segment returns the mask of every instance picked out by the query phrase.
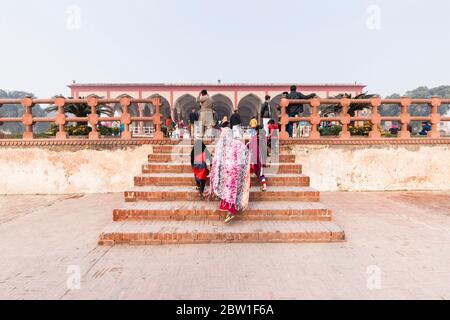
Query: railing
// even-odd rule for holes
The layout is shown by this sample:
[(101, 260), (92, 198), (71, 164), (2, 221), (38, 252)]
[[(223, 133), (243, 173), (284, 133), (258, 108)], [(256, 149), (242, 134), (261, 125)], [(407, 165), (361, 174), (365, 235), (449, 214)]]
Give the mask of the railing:
[[(428, 99), (412, 99), (404, 97), (400, 99), (383, 99), (379, 98), (367, 99), (322, 99), (316, 98), (309, 100), (290, 100), (283, 98), (280, 103), (281, 113), (280, 122), (281, 126), (280, 139), (288, 139), (287, 125), (290, 123), (301, 122), (309, 122), (311, 126), (311, 130), (309, 135), (309, 139), (320, 139), (321, 136), (318, 128), (321, 122), (339, 122), (342, 126), (342, 130), (339, 135), (339, 139), (350, 139), (351, 135), (348, 126), (355, 121), (366, 121), (371, 123), (372, 127), (369, 135), (369, 139), (376, 139), (381, 138), (381, 132), (379, 128), (382, 121), (398, 121), (401, 125), (401, 130), (398, 132), (397, 139), (407, 139), (411, 137), (411, 133), (408, 129), (408, 125), (413, 121), (425, 121), (431, 123), (431, 129), (426, 137), (434, 139), (441, 137), (438, 127), (441, 122), (450, 121), (450, 117), (441, 116), (438, 111), (439, 107), (444, 104), (450, 104), (450, 99), (442, 99), (435, 97)], [(289, 117), (287, 113), (287, 107), (291, 104), (309, 104), (311, 107), (311, 116), (307, 117)], [(351, 116), (348, 113), (349, 109), (352, 104), (366, 105), (371, 108), (371, 117)], [(339, 105), (341, 109), (341, 115), (336, 117), (321, 117), (319, 113), (319, 107), (324, 105)], [(401, 110), (399, 116), (381, 116), (379, 112), (379, 107), (386, 104), (395, 105), (400, 106)], [(409, 112), (409, 107), (413, 105), (423, 105), (425, 104), (430, 106), (430, 116), (412, 116)]]
[[(130, 124), (135, 121), (153, 122), (155, 129), (153, 139), (162, 139), (164, 136), (161, 130), (161, 99), (158, 97), (151, 99), (134, 99), (126, 97), (119, 99), (98, 99), (94, 97), (89, 97), (85, 99), (67, 99), (60, 97), (52, 99), (39, 99), (25, 98), (20, 100), (14, 99), (0, 99), (0, 108), (3, 105), (12, 105), (21, 104), (24, 109), (24, 115), (20, 118), (0, 118), (0, 123), (23, 123), (25, 130), (23, 133), (23, 139), (29, 140), (34, 138), (33, 125), (37, 123), (52, 123), (57, 125), (59, 130), (56, 134), (56, 139), (62, 140), (68, 139), (68, 135), (64, 128), (67, 123), (89, 123), (92, 129), (89, 135), (89, 140), (96, 140), (101, 138), (97, 126), (101, 122), (112, 122), (119, 121), (124, 125), (124, 129), (121, 133), (121, 139), (131, 139), (132, 135), (130, 128)], [(132, 117), (129, 112), (129, 107), (136, 103), (152, 103), (155, 107), (155, 114), (151, 117)], [(64, 111), (64, 107), (70, 104), (87, 104), (91, 109), (91, 113), (86, 117), (67, 117)], [(120, 104), (123, 110), (121, 117), (100, 117), (97, 113), (97, 106), (106, 104)], [(32, 108), (37, 105), (55, 105), (58, 109), (55, 117), (33, 117), (32, 112)]]
[(133, 136), (137, 136), (141, 135), (144, 136), (148, 136), (153, 137), (155, 133), (155, 128), (153, 127), (141, 127), (137, 126), (139, 127), (134, 127), (130, 128), (130, 130)]
[[(311, 125), (308, 139), (320, 139), (319, 126), (321, 122), (338, 122), (343, 126), (338, 139), (350, 139), (351, 135), (348, 127), (353, 122), (370, 122), (372, 126), (369, 135), (369, 139), (377, 139), (381, 137), (381, 133), (379, 127), (382, 121), (395, 121), (401, 123), (401, 128), (397, 135), (397, 139), (407, 139), (412, 136), (407, 126), (413, 121), (425, 121), (431, 123), (431, 128), (426, 137), (434, 139), (441, 137), (438, 127), (441, 122), (450, 122), (450, 117), (439, 115), (438, 108), (443, 104), (450, 104), (450, 99), (442, 99), (435, 97), (428, 99), (412, 99), (406, 97), (399, 99), (383, 99), (379, 98), (367, 99), (322, 99), (316, 98), (309, 100), (294, 100), (282, 99), (280, 103), (281, 113), (280, 122), (281, 126), (280, 139), (288, 139), (287, 125), (291, 122), (307, 122)], [(97, 126), (101, 122), (113, 122), (118, 121), (125, 126), (121, 134), (121, 139), (131, 139), (133, 135), (130, 125), (133, 122), (153, 122), (154, 128), (153, 139), (163, 139), (164, 135), (161, 129), (161, 99), (157, 97), (152, 99), (134, 99), (127, 97), (119, 99), (99, 99), (91, 96), (85, 99), (66, 99), (61, 97), (52, 99), (35, 99), (29, 98), (19, 99), (0, 99), (0, 108), (4, 105), (12, 105), (21, 104), (24, 109), (24, 115), (20, 118), (0, 118), (0, 123), (22, 123), (25, 127), (22, 138), (27, 140), (34, 139), (33, 125), (37, 123), (52, 123), (58, 125), (57, 140), (69, 139), (64, 126), (69, 123), (89, 123), (93, 130), (89, 134), (89, 140), (101, 139)], [(133, 117), (129, 112), (129, 106), (138, 103), (152, 103), (155, 107), (155, 114), (151, 117)], [(69, 104), (87, 104), (91, 109), (91, 113), (86, 117), (68, 117), (64, 111), (64, 107)], [(291, 104), (307, 104), (311, 106), (312, 115), (308, 117), (289, 117), (285, 109)], [(124, 113), (119, 117), (100, 117), (97, 113), (98, 105), (120, 104)], [(58, 109), (55, 117), (33, 117), (32, 108), (37, 105), (55, 105)], [(371, 108), (371, 117), (353, 116), (348, 115), (349, 109), (352, 104), (366, 105)], [(341, 109), (340, 117), (321, 117), (319, 113), (319, 107), (325, 105), (339, 105)], [(385, 104), (396, 105), (400, 106), (401, 110), (399, 116), (380, 116), (379, 107)], [(408, 108), (413, 105), (430, 105), (430, 116), (411, 116)]]

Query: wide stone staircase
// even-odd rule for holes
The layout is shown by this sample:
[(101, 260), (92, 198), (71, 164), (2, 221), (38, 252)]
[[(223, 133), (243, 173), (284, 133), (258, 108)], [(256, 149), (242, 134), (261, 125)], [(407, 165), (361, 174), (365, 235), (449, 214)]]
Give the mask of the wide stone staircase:
[[(310, 178), (302, 174), (302, 166), (295, 163), (295, 155), (291, 154), (288, 148), (281, 145), (279, 157), (270, 159), (267, 169), (268, 192), (262, 192), (257, 178), (252, 176), (249, 207), (230, 224), (224, 224), (225, 213), (218, 210), (218, 201), (202, 201), (195, 187), (195, 183), (190, 164), (190, 153), (193, 145), (183, 143), (176, 145), (153, 146), (153, 153), (149, 155), (149, 162), (143, 165), (141, 175), (135, 177), (135, 187), (125, 192), (125, 201), (122, 206), (113, 211), (113, 222), (102, 231), (98, 244), (111, 246), (118, 244), (141, 245), (216, 243), (289, 243), (312, 242), (337, 242), (345, 240), (345, 232), (332, 221), (332, 210), (320, 203), (320, 193), (310, 187)], [(208, 145), (208, 150), (214, 154), (214, 145)]]

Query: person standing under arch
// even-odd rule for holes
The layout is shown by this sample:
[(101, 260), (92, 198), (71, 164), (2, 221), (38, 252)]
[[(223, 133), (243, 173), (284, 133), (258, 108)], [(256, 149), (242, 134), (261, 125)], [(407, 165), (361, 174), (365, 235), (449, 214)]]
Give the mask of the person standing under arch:
[(199, 95), (197, 99), (197, 101), (200, 105), (201, 109), (200, 112), (199, 121), (202, 127), (203, 131), (203, 136), (206, 136), (206, 133), (211, 130), (215, 123), (214, 121), (213, 110), (213, 100), (208, 94), (207, 90), (202, 90)]
[(262, 106), (261, 109), (261, 115), (262, 123), (263, 127), (267, 134), (269, 133), (268, 130), (269, 121), (272, 119), (272, 112), (270, 103), (271, 97), (268, 95), (265, 96), (265, 101)]
[(231, 130), (235, 126), (240, 126), (242, 123), (241, 118), (239, 114), (237, 109), (235, 110), (234, 110), (233, 114), (230, 119)]
[(192, 108), (191, 112), (189, 115), (189, 130), (191, 138), (194, 138), (195, 132), (195, 125), (199, 120), (199, 116), (195, 108)]

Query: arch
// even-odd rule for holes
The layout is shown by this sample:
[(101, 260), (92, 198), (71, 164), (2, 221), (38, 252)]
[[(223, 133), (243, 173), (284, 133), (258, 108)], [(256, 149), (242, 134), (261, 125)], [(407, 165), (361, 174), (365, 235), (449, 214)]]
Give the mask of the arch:
[(153, 114), (151, 108), (146, 104), (145, 106), (144, 104), (143, 112), (143, 116), (146, 117), (151, 117)]
[[(128, 113), (133, 117), (139, 117), (140, 113), (139, 109), (139, 105), (135, 103), (132, 103), (129, 108)], [(119, 103), (115, 103), (113, 107), (114, 115), (115, 117), (119, 117), (123, 114), (123, 110), (121, 105)], [(129, 98), (131, 99), (134, 98), (127, 94), (122, 94), (114, 99)], [(130, 125), (131, 128), (138, 127), (138, 123), (132, 122)]]
[[(134, 103), (132, 103), (129, 108), (129, 111), (130, 115), (135, 116), (139, 116), (139, 108), (138, 104)], [(119, 116), (122, 115), (123, 111), (122, 107), (119, 103), (115, 103), (117, 104), (114, 104), (113, 108), (115, 116)], [(126, 94), (123, 94), (119, 96), (114, 99), (128, 98), (132, 99), (132, 97)]]
[(189, 115), (191, 112), (193, 108), (197, 111), (201, 110), (200, 109), (199, 105), (197, 102), (195, 97), (189, 94), (186, 94), (177, 99), (175, 103), (175, 111), (178, 120), (183, 120), (185, 124), (188, 123), (189, 119)]
[(215, 114), (214, 117), (215, 120), (221, 120), (226, 116), (227, 116), (229, 120), (234, 110), (233, 103), (227, 96), (226, 96), (222, 94), (217, 94), (212, 97), (213, 101), (213, 109)]
[(238, 105), (238, 111), (241, 118), (242, 123), (244, 126), (248, 126), (250, 121), (253, 117), (260, 118), (260, 112), (262, 103), (261, 99), (257, 96), (253, 94), (249, 94), (242, 99), (241, 100)]
[[(167, 99), (159, 95), (160, 99), (161, 99), (161, 106), (160, 110), (161, 114), (161, 120), (164, 124), (164, 122), (168, 117), (171, 117), (171, 109), (170, 104)], [(149, 112), (151, 117), (154, 114), (156, 110), (152, 103), (148, 104), (144, 104), (144, 113), (146, 109)], [(145, 99), (151, 99), (156, 98), (159, 94), (154, 94), (150, 96)]]
[[(142, 114), (143, 117), (151, 117), (153, 115), (152, 110), (146, 103), (143, 107)], [(144, 121), (143, 123), (142, 121), (142, 126), (145, 127), (153, 127), (153, 122), (149, 121)]]

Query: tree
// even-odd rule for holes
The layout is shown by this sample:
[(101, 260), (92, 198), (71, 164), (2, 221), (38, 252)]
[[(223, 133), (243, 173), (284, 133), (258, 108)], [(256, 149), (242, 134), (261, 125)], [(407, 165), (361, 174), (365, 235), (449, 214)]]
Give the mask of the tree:
[[(341, 99), (345, 98), (352, 99), (371, 99), (379, 96), (373, 94), (363, 93), (354, 97), (353, 98), (351, 94), (340, 94), (334, 97), (330, 98), (331, 99)], [(321, 110), (322, 115), (325, 116), (332, 114), (340, 114), (342, 109), (342, 107), (338, 104), (334, 104), (336, 105), (330, 105), (324, 106)], [(366, 109), (370, 109), (371, 107), (370, 105), (366, 104), (356, 103), (352, 103), (349, 108), (348, 112), (351, 117), (355, 116), (357, 111), (360, 111)]]
[[(407, 91), (405, 95), (413, 99), (428, 99), (434, 96), (437, 96), (444, 99), (446, 98), (450, 98), (450, 86), (441, 86), (429, 89), (427, 86), (422, 86), (408, 92)], [(410, 107), (410, 114), (418, 116), (425, 116), (429, 115), (430, 111), (430, 107), (427, 105), (415, 105)], [(440, 114), (446, 114), (449, 109), (449, 105), (442, 105), (439, 109)]]
[[(401, 108), (399, 105), (395, 104), (386, 104), (379, 107), (379, 113), (383, 116), (395, 116), (399, 115)], [(402, 96), (396, 93), (386, 97), (386, 99), (400, 99), (401, 97)]]
[[(441, 86), (430, 89), (424, 85), (413, 90), (406, 92), (404, 96), (406, 96), (412, 99), (431, 99), (434, 95), (444, 99), (446, 98), (450, 98), (450, 86)], [(430, 116), (430, 106), (426, 104), (419, 105), (415, 104), (410, 106), (409, 111), (410, 115), (415, 116)], [(401, 110), (400, 106), (396, 104), (382, 105), (379, 110), (382, 116), (397, 116), (400, 114)], [(442, 115), (446, 114), (449, 111), (450, 107), (449, 105), (442, 105), (439, 109), (439, 113)], [(414, 131), (420, 129), (421, 125), (420, 121), (415, 121), (410, 124)], [(401, 95), (397, 94), (393, 94), (385, 98), (387, 99), (400, 99)]]
[[(91, 107), (86, 103), (69, 103), (64, 106), (64, 112), (66, 115), (70, 114), (76, 117), (84, 118), (91, 114)], [(112, 107), (105, 105), (97, 105), (97, 113), (100, 117), (100, 115), (105, 115), (111, 118), (114, 114), (114, 111)], [(48, 113), (56, 112), (58, 109), (58, 107), (54, 105), (45, 109), (45, 111)], [(101, 97), (94, 95), (88, 97), (93, 97), (101, 100)], [(65, 98), (62, 96), (55, 96), (54, 98), (60, 97)], [(85, 123), (77, 123), (80, 125), (87, 124)], [(73, 98), (68, 98), (71, 99)]]
[[(9, 118), (18, 118), (22, 117), (24, 113), (24, 108), (19, 104), (14, 105), (3, 105), (0, 109), (0, 117)], [(35, 98), (34, 94), (29, 92), (19, 91), (10, 91), (0, 90), (0, 99), (23, 99), (24, 97), (28, 97)], [(10, 132), (13, 134), (19, 134), (24, 131), (24, 127), (22, 123), (0, 123), (0, 131)], [(45, 111), (38, 105), (37, 105), (32, 108), (32, 113), (34, 117), (46, 117), (47, 115)], [(37, 123), (34, 127), (34, 131), (38, 133), (44, 133), (48, 128), (50, 124), (44, 123)]]

